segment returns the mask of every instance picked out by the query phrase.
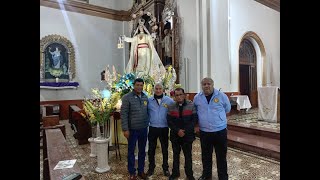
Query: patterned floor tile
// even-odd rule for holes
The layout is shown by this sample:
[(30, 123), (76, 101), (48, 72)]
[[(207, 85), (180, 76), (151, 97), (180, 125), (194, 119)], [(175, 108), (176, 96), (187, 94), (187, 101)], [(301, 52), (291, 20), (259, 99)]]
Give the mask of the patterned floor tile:
[[(61, 122), (67, 125), (66, 126), (67, 142), (74, 157), (75, 157), (84, 177), (88, 180), (108, 179), (113, 180), (117, 180), (128, 179), (127, 164), (126, 156), (127, 156), (127, 145), (120, 145), (120, 148), (122, 160), (117, 159), (114, 151), (110, 151), (109, 164), (112, 169), (108, 172), (100, 174), (94, 171), (97, 165), (97, 159), (89, 156), (90, 152), (90, 144), (78, 145), (76, 139), (72, 136), (73, 132), (70, 127), (67, 120)], [(275, 180), (280, 179), (280, 162), (276, 161), (232, 148), (228, 148), (227, 160), (228, 164), (228, 172), (230, 180), (252, 180), (250, 179), (266, 180), (270, 179)], [(196, 139), (193, 144), (193, 167), (194, 175), (196, 179), (200, 177), (202, 172), (201, 149), (199, 139)], [(150, 179), (165, 180), (169, 178), (163, 176), (161, 167), (162, 161), (161, 148), (157, 148), (156, 153), (156, 166), (154, 175), (149, 178)], [(180, 175), (179, 180), (185, 179), (184, 166), (184, 158), (182, 152), (180, 162)], [(216, 158), (214, 154), (213, 157), (213, 180), (217, 180)], [(169, 143), (169, 166), (172, 167), (172, 156), (173, 158), (171, 143)], [(42, 180), (42, 158), (43, 154), (41, 149), (40, 151), (40, 164), (41, 170), (40, 179)], [(147, 171), (148, 162), (148, 158), (146, 158), (146, 164), (145, 171)], [(238, 118), (232, 117), (235, 122)]]
[(275, 130), (280, 130), (280, 123), (276, 123), (270, 122), (265, 121), (258, 118), (258, 108), (252, 108), (254, 109), (250, 109), (246, 112), (245, 113), (243, 112), (229, 116), (228, 117), (228, 121), (246, 126), (252, 125), (250, 126), (262, 127)]

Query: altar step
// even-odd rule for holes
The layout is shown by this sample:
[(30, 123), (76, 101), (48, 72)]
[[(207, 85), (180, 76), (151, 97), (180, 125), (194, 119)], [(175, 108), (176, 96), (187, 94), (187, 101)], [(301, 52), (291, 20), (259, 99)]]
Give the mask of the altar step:
[(228, 123), (228, 146), (239, 149), (243, 151), (250, 152), (262, 156), (274, 159), (280, 162), (280, 132), (270, 129), (259, 127), (245, 127), (245, 126), (229, 122)]
[(259, 136), (266, 137), (274, 139), (280, 140), (280, 130), (271, 129), (271, 128), (260, 127), (249, 125), (239, 124), (241, 123), (228, 122), (228, 130), (232, 130), (245, 133)]

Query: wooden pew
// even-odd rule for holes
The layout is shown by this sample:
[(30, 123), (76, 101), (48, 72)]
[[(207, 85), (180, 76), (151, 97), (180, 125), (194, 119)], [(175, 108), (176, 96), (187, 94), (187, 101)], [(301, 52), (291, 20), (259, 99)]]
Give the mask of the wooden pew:
[(42, 122), (44, 127), (59, 125), (59, 116), (57, 115), (46, 115), (48, 116), (43, 116), (42, 118)]
[[(62, 180), (62, 178), (71, 174), (72, 173), (79, 173), (81, 174), (80, 168), (76, 162), (72, 168), (60, 169), (54, 170), (54, 168), (58, 163), (59, 161), (70, 160), (75, 159), (72, 155), (68, 147), (66, 140), (63, 135), (63, 134), (60, 129), (46, 129), (44, 135), (45, 133), (45, 137), (44, 160), (44, 180)], [(83, 176), (81, 179), (85, 179)]]
[(88, 140), (92, 135), (91, 126), (89, 122), (84, 118), (82, 116), (80, 113), (80, 112), (85, 113), (84, 111), (77, 106), (75, 105), (70, 105), (70, 111), (71, 113), (69, 121), (75, 133), (73, 136), (78, 140), (78, 144), (80, 145), (89, 143)]

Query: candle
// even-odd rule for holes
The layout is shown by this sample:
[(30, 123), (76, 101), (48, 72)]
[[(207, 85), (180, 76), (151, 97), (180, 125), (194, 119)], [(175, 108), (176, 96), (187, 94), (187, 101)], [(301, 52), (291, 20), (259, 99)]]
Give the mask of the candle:
[(60, 82), (59, 81), (59, 78), (56, 78), (56, 83)]

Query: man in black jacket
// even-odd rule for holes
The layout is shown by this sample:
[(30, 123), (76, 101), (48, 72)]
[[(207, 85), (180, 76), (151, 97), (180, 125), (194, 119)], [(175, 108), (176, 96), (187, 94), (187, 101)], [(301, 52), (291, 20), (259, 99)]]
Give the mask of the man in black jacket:
[(173, 180), (180, 176), (179, 166), (180, 154), (181, 148), (184, 154), (185, 160), (185, 172), (188, 180), (196, 180), (193, 176), (192, 163), (192, 144), (195, 139), (195, 125), (198, 120), (198, 118), (193, 102), (185, 100), (186, 96), (183, 88), (177, 88), (174, 92), (175, 99), (176, 103), (168, 107), (168, 116), (167, 114), (168, 125), (170, 129), (170, 140), (172, 144), (173, 154), (173, 165), (172, 174), (169, 178), (169, 180)]

